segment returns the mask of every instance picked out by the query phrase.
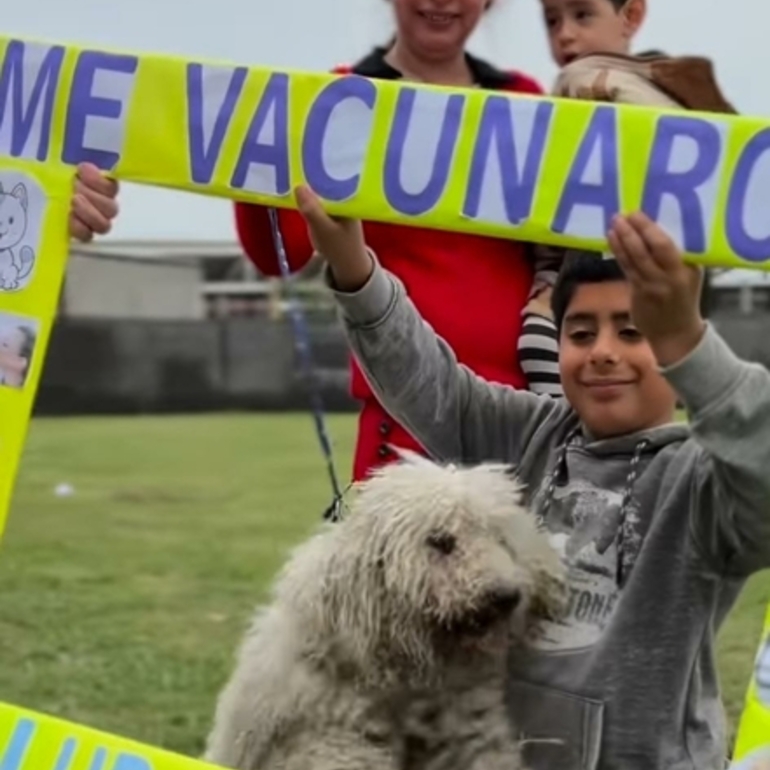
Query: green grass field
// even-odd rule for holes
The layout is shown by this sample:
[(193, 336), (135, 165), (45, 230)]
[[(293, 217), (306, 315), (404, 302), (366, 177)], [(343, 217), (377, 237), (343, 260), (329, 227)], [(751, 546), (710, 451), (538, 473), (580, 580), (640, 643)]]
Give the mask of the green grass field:
[[(220, 416), (107, 419), (38, 419), (33, 422), (0, 558), (0, 698), (183, 753), (197, 754), (207, 730), (216, 693), (228, 672), (232, 654), (248, 616), (290, 546), (308, 533), (329, 501), (328, 483), (309, 416), (226, 415)], [(720, 663), (726, 702), (732, 717), (739, 712), (770, 591), (770, 576), (761, 575), (749, 585), (721, 637)], [(331, 421), (342, 476), (347, 477), (354, 430), (351, 417), (333, 417)], [(75, 487), (74, 497), (56, 497), (52, 491), (62, 481)]]

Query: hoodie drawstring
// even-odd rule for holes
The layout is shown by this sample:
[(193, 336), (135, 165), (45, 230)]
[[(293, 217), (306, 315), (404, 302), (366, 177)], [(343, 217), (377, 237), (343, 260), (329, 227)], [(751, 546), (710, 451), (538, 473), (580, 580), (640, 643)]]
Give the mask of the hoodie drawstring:
[(640, 460), (643, 453), (650, 443), (648, 439), (643, 439), (636, 444), (633, 456), (631, 460), (621, 503), (617, 545), (617, 567), (616, 582), (619, 588), (623, 586), (626, 578), (632, 567), (636, 556), (636, 549), (626, 549), (626, 545), (633, 535), (632, 526), (628, 519), (628, 510), (637, 478)]

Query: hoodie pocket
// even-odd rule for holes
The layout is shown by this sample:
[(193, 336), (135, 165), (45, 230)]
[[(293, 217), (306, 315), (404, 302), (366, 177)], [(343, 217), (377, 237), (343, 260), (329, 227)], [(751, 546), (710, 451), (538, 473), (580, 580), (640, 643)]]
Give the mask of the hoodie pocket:
[(541, 685), (520, 681), (511, 681), (508, 686), (508, 705), (517, 733), (524, 742), (522, 746), (524, 766), (531, 770), (595, 770), (598, 766), (601, 749), (604, 709), (604, 703)]

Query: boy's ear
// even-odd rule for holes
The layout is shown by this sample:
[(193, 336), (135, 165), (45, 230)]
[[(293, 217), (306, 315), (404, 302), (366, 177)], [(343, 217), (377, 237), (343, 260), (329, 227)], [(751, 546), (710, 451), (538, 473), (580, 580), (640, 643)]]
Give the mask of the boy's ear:
[(647, 7), (646, 0), (627, 0), (621, 11), (624, 19), (624, 24), (626, 36), (629, 40), (633, 38), (639, 30), (643, 23), (646, 17)]

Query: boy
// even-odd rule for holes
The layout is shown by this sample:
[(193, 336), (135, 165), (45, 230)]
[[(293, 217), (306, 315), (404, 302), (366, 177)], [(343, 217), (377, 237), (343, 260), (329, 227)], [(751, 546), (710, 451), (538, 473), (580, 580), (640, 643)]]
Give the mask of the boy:
[[(556, 96), (669, 108), (680, 108), (719, 113), (735, 113), (734, 108), (723, 96), (716, 80), (711, 62), (701, 57), (668, 57), (661, 52), (653, 51), (637, 56), (630, 56), (631, 45), (646, 16), (646, 0), (541, 0), (543, 14), (553, 60), (562, 68), (553, 90)], [(746, 734), (763, 729), (764, 723), (770, 723), (770, 708), (761, 716), (757, 708), (743, 715), (739, 731), (737, 749), (746, 743)], [(553, 259), (553, 252), (536, 247), (541, 261)], [(709, 303), (708, 280), (702, 298), (702, 310), (706, 310)], [(550, 282), (546, 279), (536, 280), (536, 291)], [(550, 290), (546, 287), (539, 302), (541, 307)], [(531, 302), (530, 311), (537, 314), (536, 299)]]
[[(399, 281), (379, 267), (366, 249), (358, 222), (329, 218), (312, 192), (300, 187), (296, 201), (309, 226), (315, 249), (328, 260), (329, 276), (355, 356), (383, 404), (438, 460), (471, 463), (490, 460), (512, 463), (524, 484), (527, 504), (542, 521), (569, 568), (569, 600), (564, 619), (547, 622), (531, 653), (512, 660), (509, 689), (512, 718), (525, 737), (527, 768), (569, 770), (722, 770), (726, 753), (723, 715), (714, 665), (714, 635), (750, 573), (770, 565), (770, 372), (738, 359), (699, 313), (700, 271), (685, 264), (672, 241), (642, 214), (618, 220), (609, 237), (617, 262), (582, 253), (569, 257), (553, 291), (553, 312), (560, 335), (559, 365), (566, 399), (555, 399), (488, 383), (459, 364), (450, 349), (418, 315)], [(677, 393), (688, 410), (691, 427), (673, 422)]]

